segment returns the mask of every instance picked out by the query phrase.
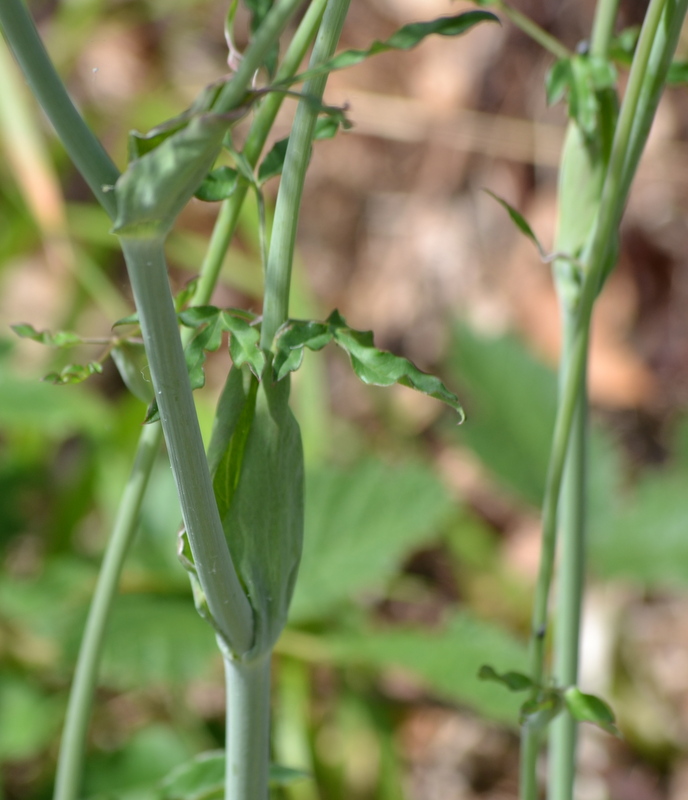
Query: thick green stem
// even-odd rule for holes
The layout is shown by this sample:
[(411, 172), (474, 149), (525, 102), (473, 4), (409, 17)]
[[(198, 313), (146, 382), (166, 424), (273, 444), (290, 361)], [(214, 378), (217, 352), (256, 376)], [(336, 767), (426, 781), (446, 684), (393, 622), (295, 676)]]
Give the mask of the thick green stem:
[(112, 218), (115, 213), (115, 198), (111, 190), (119, 176), (118, 170), (74, 106), (45, 49), (23, 0), (1, 0), (0, 5), (0, 26), (32, 90), (55, 129), (74, 164), (84, 177), (97, 199)]
[(268, 800), (269, 773), (270, 685), (270, 674), (271, 658), (269, 653), (258, 660), (248, 663), (225, 656), (226, 703), (226, 755), (225, 800)]
[[(293, 257), (300, 205), (306, 171), (310, 158), (317, 113), (313, 103), (302, 100), (299, 104), (290, 135), (276, 206), (266, 273), (266, 281), (261, 338), (261, 347), (266, 350), (271, 348), (275, 332), (288, 319), (289, 294)], [(324, 62), (334, 54), (349, 5), (349, 0), (329, 0), (310, 61), (311, 68)], [(322, 75), (309, 80), (304, 87), (304, 95), (321, 100), (328, 75)]]
[(169, 284), (162, 239), (134, 238), (122, 237), (121, 242), (136, 303), (161, 421), (185, 524), (199, 579), (207, 600), (210, 611), (220, 631), (235, 653), (249, 650), (253, 639), (253, 622), (251, 608), (240, 583), (228, 549), (215, 499), (197, 417)]
[(604, 58), (607, 58), (617, 16), (619, 0), (598, 0), (595, 12), (590, 44), (590, 49), (591, 55)]

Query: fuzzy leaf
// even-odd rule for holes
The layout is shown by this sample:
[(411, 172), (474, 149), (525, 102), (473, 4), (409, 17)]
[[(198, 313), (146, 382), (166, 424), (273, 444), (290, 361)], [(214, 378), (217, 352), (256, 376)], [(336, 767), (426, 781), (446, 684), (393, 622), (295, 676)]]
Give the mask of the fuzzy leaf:
[(594, 695), (582, 693), (576, 686), (567, 689), (564, 693), (564, 702), (571, 715), (579, 722), (591, 722), (611, 734), (618, 736), (619, 732), (615, 724), (615, 715), (610, 706), (600, 698)]
[(500, 683), (511, 691), (517, 692), (532, 688), (533, 684), (532, 679), (523, 673), (511, 671), (499, 674), (490, 665), (482, 665), (477, 676), (482, 680), (488, 680)]
[(350, 328), (336, 309), (324, 323), (289, 321), (277, 332), (273, 348), (276, 355), (273, 366), (277, 380), (300, 365), (302, 357), (299, 353), (306, 347), (315, 350), (322, 349), (331, 339), (348, 353), (355, 373), (364, 383), (381, 386), (389, 386), (397, 383), (414, 389), (445, 403), (456, 410), (463, 422), (464, 414), (457, 397), (437, 378), (422, 372), (407, 359), (375, 348), (372, 331), (358, 331)]
[(356, 65), (372, 56), (392, 50), (409, 50), (420, 44), (428, 35), (457, 36), (466, 33), (469, 29), (482, 22), (499, 22), (498, 18), (490, 12), (480, 11), (469, 11), (453, 16), (442, 17), (426, 22), (412, 23), (404, 26), (385, 41), (376, 40), (367, 50), (349, 50), (341, 53), (324, 63), (296, 76), (290, 83), (305, 81), (313, 77)]

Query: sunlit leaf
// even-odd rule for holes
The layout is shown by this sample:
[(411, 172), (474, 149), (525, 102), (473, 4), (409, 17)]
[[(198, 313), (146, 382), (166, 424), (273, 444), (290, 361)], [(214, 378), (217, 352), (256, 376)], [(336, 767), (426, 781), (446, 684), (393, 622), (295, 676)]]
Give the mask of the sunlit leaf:
[(605, 730), (613, 735), (619, 735), (615, 722), (615, 716), (610, 706), (600, 698), (594, 695), (582, 693), (576, 686), (567, 689), (564, 693), (564, 701), (568, 710), (575, 719), (580, 722), (590, 722)]

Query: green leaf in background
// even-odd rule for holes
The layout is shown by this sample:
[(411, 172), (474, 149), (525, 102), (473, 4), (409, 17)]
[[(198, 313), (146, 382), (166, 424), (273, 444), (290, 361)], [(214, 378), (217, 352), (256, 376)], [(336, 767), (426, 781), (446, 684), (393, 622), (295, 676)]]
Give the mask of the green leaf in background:
[(52, 334), (48, 331), (37, 331), (34, 327), (29, 324), (16, 324), (11, 326), (12, 330), (21, 338), (27, 338), (42, 344), (55, 347), (62, 348), (72, 347), (82, 343), (82, 337), (72, 332), (62, 331)]
[(348, 50), (337, 55), (328, 61), (299, 75), (291, 82), (304, 81), (319, 75), (354, 66), (375, 55), (394, 50), (410, 50), (422, 42), (427, 36), (436, 35), (450, 37), (462, 35), (476, 25), (483, 22), (499, 22), (498, 18), (490, 12), (480, 11), (469, 11), (453, 16), (441, 17), (431, 21), (406, 24), (385, 41), (376, 40), (365, 50)]
[(208, 173), (194, 194), (197, 199), (208, 202), (216, 202), (224, 200), (230, 197), (236, 189), (239, 175), (236, 169), (226, 166), (221, 166)]
[(422, 372), (407, 359), (375, 348), (372, 331), (358, 331), (349, 327), (343, 317), (335, 309), (324, 324), (309, 321), (290, 320), (278, 330), (273, 346), (275, 354), (273, 369), (278, 381), (301, 364), (303, 347), (318, 351), (332, 340), (348, 353), (355, 373), (365, 383), (380, 386), (389, 386), (397, 383), (416, 390), (447, 404), (459, 414), (461, 423), (464, 417), (463, 410), (457, 397), (437, 378)]
[(425, 464), (416, 462), (393, 466), (374, 460), (367, 460), (347, 469), (321, 466), (308, 474), (304, 550), (300, 572), (290, 613), (290, 623), (295, 624), (326, 618), (334, 614), (339, 607), (354, 600), (364, 592), (379, 592), (398, 570), (402, 561), (411, 550), (436, 538), (439, 526), (452, 510), (452, 502), (446, 490)]
[(478, 677), (482, 680), (486, 680), (496, 682), (501, 684), (511, 691), (517, 692), (532, 688), (533, 684), (532, 680), (526, 675), (522, 673), (511, 671), (500, 674), (489, 665), (482, 665), (478, 673)]
[(613, 735), (618, 736), (619, 732), (615, 724), (615, 716), (610, 706), (597, 696), (582, 693), (576, 686), (567, 688), (564, 693), (564, 701), (567, 708), (575, 720), (579, 722), (589, 722), (594, 724)]
[(29, 759), (37, 756), (43, 748), (47, 747), (58, 728), (60, 717), (60, 709), (55, 700), (30, 681), (20, 676), (7, 673), (0, 673), (0, 707), (2, 714), (2, 723), (0, 727), (0, 761)]
[[(222, 749), (202, 753), (174, 769), (160, 784), (156, 796), (161, 800), (221, 800), (224, 796), (225, 753)], [(271, 763), (270, 768), (270, 787), (284, 786), (311, 776), (306, 773)]]
[(439, 696), (462, 704), (486, 716), (515, 725), (519, 706), (518, 698), (513, 694), (497, 690), (490, 682), (481, 681), (478, 676), (480, 668), (487, 661), (522, 670), (527, 666), (527, 654), (525, 645), (496, 625), (476, 619), (468, 614), (459, 613), (438, 630), (368, 630), (355, 635), (327, 636), (327, 642), (337, 657), (352, 663), (369, 664), (379, 667), (401, 667), (416, 675)]
[(572, 80), (571, 64), (569, 58), (556, 60), (549, 69), (546, 74), (545, 83), (546, 96), (548, 105), (554, 105), (562, 99)]
[(155, 397), (144, 347), (142, 343), (123, 340), (112, 349), (110, 354), (124, 383), (132, 394), (146, 404), (150, 403)]
[[(276, 142), (261, 163), (258, 172), (258, 181), (261, 185), (273, 177), (281, 175), (288, 145), (289, 136)], [(341, 120), (330, 116), (317, 118), (313, 140), (322, 140), (334, 138), (341, 126)]]
[(672, 63), (669, 68), (666, 80), (667, 85), (674, 86), (682, 85), (688, 83), (688, 61), (678, 61)]
[(477, 335), (462, 326), (456, 325), (449, 362), (454, 378), (467, 394), (469, 405), (469, 420), (462, 428), (453, 430), (453, 437), (473, 449), (487, 467), (504, 483), (534, 505), (539, 506), (542, 498), (556, 410), (556, 378), (552, 370), (540, 363), (513, 337), (488, 338)]

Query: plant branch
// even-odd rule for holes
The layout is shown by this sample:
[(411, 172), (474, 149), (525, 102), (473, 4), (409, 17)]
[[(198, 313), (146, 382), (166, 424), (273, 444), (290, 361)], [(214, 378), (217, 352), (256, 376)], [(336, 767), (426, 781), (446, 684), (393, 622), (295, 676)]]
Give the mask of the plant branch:
[(496, 0), (491, 4), (499, 10), (517, 27), (524, 33), (557, 59), (565, 59), (569, 58), (574, 54), (557, 39), (547, 32), (530, 18), (502, 0)]

